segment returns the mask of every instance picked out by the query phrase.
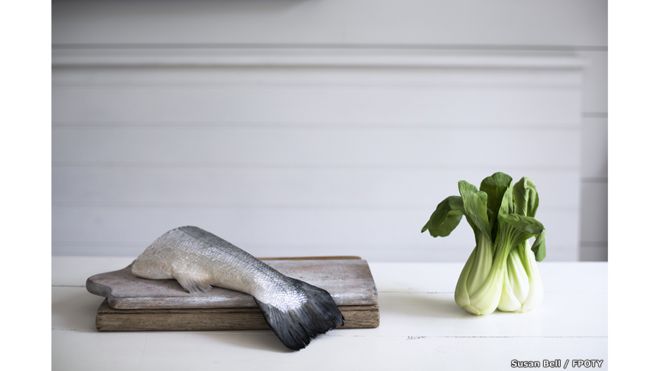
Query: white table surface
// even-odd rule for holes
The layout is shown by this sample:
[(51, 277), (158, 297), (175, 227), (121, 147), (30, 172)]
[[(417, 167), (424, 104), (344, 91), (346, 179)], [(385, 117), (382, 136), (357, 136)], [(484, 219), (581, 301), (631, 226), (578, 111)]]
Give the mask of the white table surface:
[(540, 265), (545, 287), (545, 302), (537, 310), (523, 314), (497, 313), (479, 318), (466, 313), (453, 302), (453, 290), (463, 263), (370, 263), (378, 291), (381, 318), (379, 329), (334, 330), (315, 339), (307, 348), (297, 352), (288, 352), (270, 331), (164, 332), (100, 333), (95, 330), (95, 312), (103, 299), (86, 292), (85, 279), (93, 274), (124, 268), (133, 258), (53, 257), (52, 328), (53, 370), (69, 371), (82, 370), (186, 370), (370, 370), (511, 370), (511, 359), (539, 361), (546, 359), (604, 359), (603, 369), (607, 369), (607, 263), (561, 263), (545, 262)]

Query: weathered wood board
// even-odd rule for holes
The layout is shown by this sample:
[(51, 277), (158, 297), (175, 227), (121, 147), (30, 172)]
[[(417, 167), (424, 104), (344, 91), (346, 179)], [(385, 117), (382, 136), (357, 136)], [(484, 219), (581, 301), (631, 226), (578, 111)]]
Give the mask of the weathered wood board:
[[(252, 297), (239, 292), (215, 287), (205, 293), (188, 293), (174, 280), (150, 280), (137, 277), (130, 273), (130, 266), (120, 270), (94, 275), (87, 280), (87, 288), (89, 292), (106, 298), (97, 311), (96, 324), (98, 331), (210, 330), (239, 330), (268, 329), (267, 324)], [(344, 328), (373, 328), (379, 325), (379, 317), (376, 287), (367, 262), (359, 257), (306, 257), (302, 258), (266, 258), (262, 260), (284, 274), (326, 289), (332, 296), (345, 318)]]
[[(121, 310), (110, 308), (105, 300), (98, 309), (96, 320), (96, 326), (99, 331), (152, 331), (165, 330), (169, 331), (242, 330), (257, 330), (269, 328), (260, 310), (256, 308), (227, 308), (205, 309), (191, 309)], [(371, 306), (339, 306), (345, 321), (341, 328), (374, 328), (379, 326), (378, 308), (375, 304)]]

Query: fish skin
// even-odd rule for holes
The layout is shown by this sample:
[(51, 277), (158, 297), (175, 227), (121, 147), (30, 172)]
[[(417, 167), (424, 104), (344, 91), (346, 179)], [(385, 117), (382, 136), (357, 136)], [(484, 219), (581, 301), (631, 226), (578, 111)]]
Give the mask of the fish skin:
[(319, 334), (343, 325), (343, 317), (336, 304), (327, 291), (304, 282), (284, 275), (241, 249), (215, 235), (200, 228), (192, 226), (184, 226), (170, 230), (158, 238), (136, 259), (131, 268), (132, 273), (139, 277), (150, 279), (176, 279), (182, 287), (191, 293), (204, 292), (214, 286), (242, 292), (253, 296), (269, 325), (284, 344), (295, 351), (304, 348), (311, 340)]

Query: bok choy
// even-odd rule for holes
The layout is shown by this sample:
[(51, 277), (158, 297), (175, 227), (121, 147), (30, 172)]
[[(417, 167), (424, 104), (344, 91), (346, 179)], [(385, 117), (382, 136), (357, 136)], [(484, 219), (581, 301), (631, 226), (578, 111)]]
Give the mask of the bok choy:
[(539, 204), (538, 192), (533, 182), (525, 176), (513, 185), (511, 176), (500, 171), (482, 180), (479, 188), (465, 181), (458, 182), (459, 196), (449, 196), (440, 203), (422, 229), (422, 233), (428, 231), (432, 237), (446, 237), (456, 228), (464, 216), (474, 233), (476, 245), (469, 257), (459, 277), (455, 292), (455, 302), (470, 313), (477, 315), (489, 314), (496, 310), (511, 312), (523, 312), (528, 311), (539, 305), (543, 297), (543, 287), (537, 263), (545, 258), (545, 228), (535, 217)]

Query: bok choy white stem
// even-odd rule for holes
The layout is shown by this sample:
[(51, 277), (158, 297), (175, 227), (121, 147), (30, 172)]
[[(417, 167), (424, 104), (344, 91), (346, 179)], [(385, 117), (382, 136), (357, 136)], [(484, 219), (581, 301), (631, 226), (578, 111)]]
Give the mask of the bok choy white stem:
[(486, 178), (482, 181), (479, 189), (465, 181), (459, 181), (458, 186), (460, 196), (449, 196), (439, 204), (422, 230), (427, 231), (434, 237), (446, 237), (456, 228), (464, 215), (474, 232), (476, 245), (469, 257), (459, 277), (455, 292), (455, 302), (470, 313), (478, 315), (489, 314), (496, 310), (511, 312), (523, 312), (533, 309), (542, 301), (543, 288), (537, 263), (545, 258), (545, 230), (543, 225), (534, 217), (539, 204), (538, 192), (531, 179), (523, 178), (513, 185), (511, 176), (498, 172)]

